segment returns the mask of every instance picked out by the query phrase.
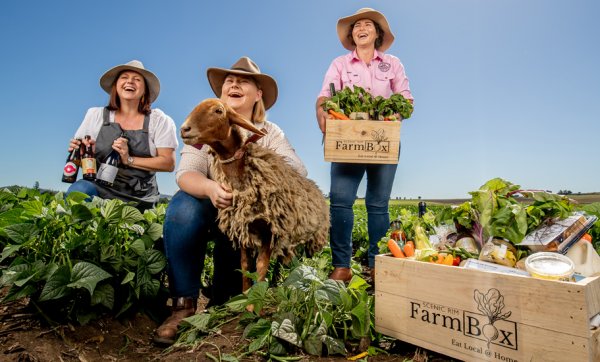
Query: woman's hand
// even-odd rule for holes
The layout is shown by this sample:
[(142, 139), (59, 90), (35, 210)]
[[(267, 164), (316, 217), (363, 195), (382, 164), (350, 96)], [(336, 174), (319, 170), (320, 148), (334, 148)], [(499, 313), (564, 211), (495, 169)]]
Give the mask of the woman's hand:
[(71, 139), (69, 142), (68, 152), (72, 152), (74, 149), (79, 148), (82, 141), (77, 139)]
[(220, 184), (214, 181), (210, 191), (208, 195), (213, 205), (217, 208), (222, 209), (231, 206), (233, 196), (230, 190), (224, 185)]
[(129, 155), (128, 139), (124, 137), (120, 137), (113, 141), (112, 148), (118, 152), (120, 156), (122, 164), (127, 165), (127, 162)]
[(86, 146), (91, 145), (93, 150), (95, 150), (95, 141), (94, 139), (90, 139), (89, 141), (85, 139), (81, 140), (77, 139), (71, 139), (69, 143), (69, 145), (68, 152), (72, 152), (74, 148), (79, 148), (82, 143)]
[(326, 113), (321, 105), (322, 104), (327, 100), (327, 97), (320, 97), (317, 99), (316, 110), (316, 115), (319, 126), (319, 127), (324, 135), (326, 131), (326, 119), (329, 118), (327, 112)]

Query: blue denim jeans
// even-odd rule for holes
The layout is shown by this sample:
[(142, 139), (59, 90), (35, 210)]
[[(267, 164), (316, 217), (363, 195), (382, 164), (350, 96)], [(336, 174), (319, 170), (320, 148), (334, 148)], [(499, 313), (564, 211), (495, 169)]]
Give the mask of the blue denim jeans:
[(358, 186), (366, 172), (367, 178), (367, 183), (365, 199), (368, 219), (368, 235), (369, 239), (368, 260), (369, 266), (373, 268), (375, 256), (379, 253), (377, 243), (386, 233), (389, 227), (389, 200), (397, 166), (397, 164), (367, 164), (337, 163), (333, 162), (331, 167), (330, 211), (331, 217), (330, 242), (332, 253), (332, 263), (334, 267), (349, 267), (352, 255), (352, 232), (354, 220), (353, 205), (356, 199)]
[(174, 196), (169, 203), (166, 212), (163, 231), (164, 244), (168, 265), (169, 286), (172, 297), (190, 297), (197, 298), (201, 287), (201, 279), (208, 241), (214, 240), (215, 244), (213, 257), (214, 267), (212, 295), (206, 296), (210, 299), (211, 305), (223, 304), (233, 296), (241, 293), (242, 287), (242, 276), (240, 272), (240, 250), (234, 250), (233, 244), (225, 235), (221, 233), (216, 222), (217, 210), (208, 198), (196, 198), (180, 190)]
[(65, 195), (67, 195), (72, 192), (76, 191), (84, 193), (90, 196), (86, 201), (91, 201), (92, 198), (99, 195), (96, 183), (83, 179), (78, 180), (69, 187)]

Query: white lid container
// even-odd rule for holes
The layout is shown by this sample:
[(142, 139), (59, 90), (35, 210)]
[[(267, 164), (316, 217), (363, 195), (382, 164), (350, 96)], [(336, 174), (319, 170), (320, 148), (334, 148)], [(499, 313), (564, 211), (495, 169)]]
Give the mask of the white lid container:
[(525, 261), (525, 267), (532, 277), (542, 279), (564, 281), (571, 281), (574, 273), (574, 263), (567, 257), (561, 254), (554, 252), (540, 252), (530, 255)]

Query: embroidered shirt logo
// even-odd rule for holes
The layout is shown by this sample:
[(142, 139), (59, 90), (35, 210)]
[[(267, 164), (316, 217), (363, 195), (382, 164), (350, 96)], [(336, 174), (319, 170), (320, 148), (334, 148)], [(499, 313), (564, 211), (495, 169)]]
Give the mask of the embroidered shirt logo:
[(391, 67), (391, 64), (386, 62), (382, 62), (378, 64), (378, 69), (383, 72), (388, 72)]

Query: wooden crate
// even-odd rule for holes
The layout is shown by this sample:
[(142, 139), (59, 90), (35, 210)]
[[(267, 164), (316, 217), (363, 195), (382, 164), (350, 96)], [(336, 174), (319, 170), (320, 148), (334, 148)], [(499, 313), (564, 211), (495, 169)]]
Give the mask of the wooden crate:
[[(600, 277), (592, 277), (573, 283), (534, 279), (526, 276), (509, 275), (395, 258), (387, 255), (377, 255), (376, 259), (375, 310), (375, 327), (378, 332), (464, 361), (600, 361), (600, 329), (590, 330), (589, 319), (600, 312)], [(489, 327), (489, 310), (496, 308), (498, 318)]]
[(358, 120), (345, 120), (327, 119), (325, 140), (324, 147), (325, 161), (334, 162), (361, 163), (396, 164), (398, 161), (400, 142), (400, 132), (401, 122), (376, 121)]

